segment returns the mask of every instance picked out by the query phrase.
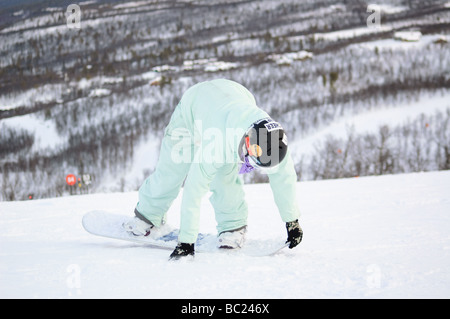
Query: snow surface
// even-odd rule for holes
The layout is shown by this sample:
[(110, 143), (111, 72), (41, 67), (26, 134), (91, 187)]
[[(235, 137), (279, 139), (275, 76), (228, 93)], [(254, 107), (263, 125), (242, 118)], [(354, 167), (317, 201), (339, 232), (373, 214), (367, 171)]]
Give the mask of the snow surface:
[(15, 129), (21, 128), (27, 131), (34, 136), (35, 140), (33, 146), (32, 151), (38, 151), (44, 148), (48, 148), (53, 149), (59, 146), (64, 144), (66, 140), (63, 136), (59, 135), (55, 123), (51, 121), (46, 120), (40, 117), (39, 118), (32, 114), (27, 114), (27, 115), (11, 117), (12, 118), (2, 119), (2, 124), (8, 127)]
[[(131, 215), (137, 199), (137, 192), (76, 196), (32, 201), (0, 203), (0, 298), (287, 298), (450, 298), (450, 171), (436, 172), (298, 183), (298, 198), (302, 213), (300, 221), (304, 231), (304, 241), (294, 250), (286, 249), (272, 257), (247, 257), (237, 251), (214, 254), (197, 253), (194, 261), (168, 262), (169, 251), (151, 249), (144, 246), (93, 236), (82, 230), (81, 219), (86, 212), (99, 209)], [(245, 185), (249, 211), (249, 239), (284, 241), (286, 234), (267, 184)], [(215, 232), (214, 214), (206, 196), (202, 203), (201, 232)], [(168, 215), (168, 222), (177, 227), (181, 197), (177, 197)]]
[(396, 39), (384, 39), (365, 42), (351, 45), (350, 47), (360, 47), (372, 50), (376, 48), (382, 51), (386, 50), (402, 50), (421, 49), (431, 44), (436, 41), (447, 41), (447, 35), (435, 35), (423, 35), (415, 41), (400, 41)]
[(273, 54), (268, 56), (269, 59), (273, 60), (278, 64), (280, 65), (285, 64), (290, 64), (297, 60), (302, 60), (309, 59), (313, 57), (313, 54), (310, 52), (302, 50), (302, 51), (297, 52), (293, 52), (282, 54)]
[(420, 31), (404, 31), (402, 32), (395, 32), (394, 35), (394, 39), (397, 39), (402, 41), (406, 41), (415, 42), (420, 41), (422, 34)]
[(339, 40), (352, 38), (376, 33), (387, 32), (392, 30), (392, 26), (380, 26), (375, 28), (362, 27), (344, 30), (334, 31), (329, 32), (317, 33), (314, 35), (316, 40), (338, 41)]

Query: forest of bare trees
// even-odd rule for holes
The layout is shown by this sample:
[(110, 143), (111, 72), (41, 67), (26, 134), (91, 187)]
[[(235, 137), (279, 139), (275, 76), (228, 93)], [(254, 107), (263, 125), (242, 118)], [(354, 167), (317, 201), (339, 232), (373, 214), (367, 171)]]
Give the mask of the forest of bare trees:
[(450, 110), (444, 113), (439, 112), (431, 116), (422, 115), (415, 120), (393, 128), (385, 125), (380, 127), (378, 132), (357, 135), (349, 128), (347, 139), (340, 139), (329, 136), (322, 144), (318, 145), (310, 163), (302, 173), (307, 175), (314, 179), (328, 179), (352, 177), (442, 170), (450, 170)]

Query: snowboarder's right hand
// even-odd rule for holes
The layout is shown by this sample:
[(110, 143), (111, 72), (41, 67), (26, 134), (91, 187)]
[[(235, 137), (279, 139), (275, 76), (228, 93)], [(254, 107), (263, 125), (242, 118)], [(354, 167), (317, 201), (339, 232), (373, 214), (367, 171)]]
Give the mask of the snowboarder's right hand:
[(194, 248), (194, 244), (184, 243), (178, 243), (175, 249), (170, 256), (170, 260), (177, 260), (183, 257), (190, 256), (192, 256), (193, 257), (195, 252)]
[(296, 220), (291, 222), (287, 222), (286, 225), (288, 236), (286, 243), (289, 243), (289, 248), (291, 249), (295, 247), (302, 241), (303, 233), (302, 229), (299, 224), (298, 219)]

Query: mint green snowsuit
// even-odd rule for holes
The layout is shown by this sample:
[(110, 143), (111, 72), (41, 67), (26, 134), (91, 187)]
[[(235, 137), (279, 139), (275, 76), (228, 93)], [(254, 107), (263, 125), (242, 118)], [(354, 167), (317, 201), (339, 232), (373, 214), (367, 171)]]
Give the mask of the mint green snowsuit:
[[(136, 207), (137, 211), (156, 226), (160, 225), (173, 201), (177, 196), (184, 181), (184, 186), (181, 209), (180, 233), (177, 241), (191, 244), (196, 241), (199, 230), (200, 206), (202, 197), (209, 191), (213, 192), (210, 201), (214, 208), (218, 232), (237, 229), (247, 224), (247, 205), (244, 199), (243, 182), (238, 173), (241, 164), (238, 153), (238, 146), (246, 130), (257, 120), (268, 117), (268, 114), (257, 107), (253, 95), (243, 86), (230, 80), (218, 79), (197, 84), (187, 90), (177, 106), (165, 131), (158, 162), (154, 172), (147, 178), (139, 190), (139, 201)], [(285, 158), (273, 173), (268, 174), (271, 188), (281, 217), (284, 222), (296, 220), (299, 216), (295, 190), (297, 177), (289, 151)]]

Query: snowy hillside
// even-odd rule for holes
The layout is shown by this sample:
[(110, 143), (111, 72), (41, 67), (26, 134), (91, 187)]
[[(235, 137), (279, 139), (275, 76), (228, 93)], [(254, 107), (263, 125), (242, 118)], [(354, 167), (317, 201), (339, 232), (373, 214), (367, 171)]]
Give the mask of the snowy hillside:
[[(450, 187), (450, 171), (357, 178), (326, 181), (302, 182), (298, 184), (298, 201), (302, 210), (301, 224), (304, 230), (304, 241), (294, 250), (287, 249), (272, 257), (247, 257), (237, 251), (218, 254), (197, 254), (193, 262), (168, 262), (170, 252), (93, 236), (84, 231), (81, 225), (82, 215), (91, 210), (102, 209), (117, 213), (131, 214), (137, 199), (137, 193), (98, 194), (21, 202), (0, 202), (0, 298), (270, 298), (448, 298), (450, 294), (450, 200), (448, 194)], [(267, 184), (245, 185), (250, 210), (248, 239), (283, 241), (286, 235)], [(205, 197), (202, 207), (201, 232), (215, 232), (215, 223), (210, 204)], [(180, 201), (178, 197), (169, 214), (169, 222), (177, 226)]]
[[(314, 0), (141, 0), (102, 0), (75, 2), (67, 0), (8, 0), (0, 3), (0, 168), (0, 201), (51, 198), (77, 193), (94, 193), (135, 191), (154, 168), (164, 127), (185, 90), (195, 83), (216, 78), (227, 78), (243, 84), (253, 93), (259, 106), (284, 126), (292, 147), (297, 173), (304, 180), (442, 170), (450, 169), (449, 137), (450, 97), (450, 8), (447, 0), (377, 0), (381, 24), (375, 27), (369, 23), (373, 6), (370, 1)], [(69, 174), (92, 177), (87, 187), (67, 186), (64, 179)], [(68, 13), (68, 5), (79, 3), (80, 29), (74, 28)], [(347, 124), (355, 127), (354, 134), (348, 137)], [(383, 149), (385, 154), (373, 154), (376, 149)], [(340, 141), (326, 139), (330, 133)], [(378, 134), (380, 125), (389, 127)], [(251, 182), (265, 181), (257, 176)]]

